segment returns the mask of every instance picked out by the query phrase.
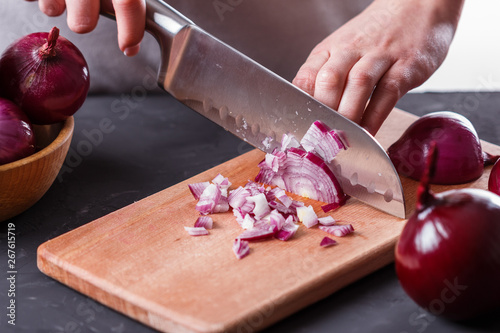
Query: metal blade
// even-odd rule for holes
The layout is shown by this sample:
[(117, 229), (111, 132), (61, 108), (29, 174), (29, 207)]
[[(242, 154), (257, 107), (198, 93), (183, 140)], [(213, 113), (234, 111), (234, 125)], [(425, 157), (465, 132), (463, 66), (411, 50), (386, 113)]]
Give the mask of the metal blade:
[[(270, 152), (280, 144), (283, 134), (293, 134), (299, 141), (314, 121), (321, 120), (331, 128), (343, 131), (350, 148), (340, 152), (330, 166), (347, 194), (383, 211), (402, 218), (405, 218), (405, 207), (402, 187), (399, 176), (384, 150), (374, 138), (362, 128), (316, 100), (290, 83), (229, 46), (210, 35), (195, 25), (188, 24), (180, 28), (171, 41), (169, 53), (164, 60), (159, 76), (159, 84), (177, 99), (252, 145), (266, 152)], [(272, 143), (267, 145), (263, 143), (266, 138)]]

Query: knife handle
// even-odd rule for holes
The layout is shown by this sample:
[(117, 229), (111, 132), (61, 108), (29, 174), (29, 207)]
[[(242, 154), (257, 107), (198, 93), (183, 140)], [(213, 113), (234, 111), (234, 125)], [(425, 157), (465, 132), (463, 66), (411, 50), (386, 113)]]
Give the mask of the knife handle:
[[(168, 66), (168, 62), (173, 40), (176, 35), (186, 26), (195, 25), (193, 22), (168, 4), (162, 0), (146, 0), (146, 23), (145, 30), (151, 34), (156, 39), (160, 46), (161, 54), (161, 64), (160, 64), (158, 80), (160, 84), (166, 74), (166, 70)], [(110, 0), (101, 7), (101, 15), (105, 16), (112, 19), (116, 19)]]

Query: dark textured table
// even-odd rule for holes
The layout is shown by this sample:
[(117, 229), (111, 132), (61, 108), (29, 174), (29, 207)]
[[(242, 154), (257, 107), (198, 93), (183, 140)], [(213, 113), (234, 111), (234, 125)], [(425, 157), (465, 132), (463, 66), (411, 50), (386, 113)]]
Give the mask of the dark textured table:
[[(110, 96), (90, 96), (76, 116), (75, 133), (67, 160), (58, 178), (43, 198), (26, 212), (0, 225), (0, 268), (3, 274), (0, 284), (0, 332), (93, 332), (98, 333), (153, 332), (153, 330), (98, 303), (42, 274), (36, 267), (36, 249), (41, 243), (168, 187), (251, 149), (248, 145), (185, 107), (166, 94), (155, 95), (144, 90), (135, 90), (128, 95)], [(500, 332), (500, 317), (498, 313), (467, 323), (453, 323), (426, 313), (409, 299), (398, 284), (393, 265), (389, 265), (267, 329), (270, 332), (395, 332), (399, 333)], [(397, 107), (419, 115), (438, 110), (452, 110), (466, 115), (475, 126), (481, 138), (500, 145), (500, 93), (473, 92), (448, 94), (411, 94), (404, 97)], [(9, 284), (7, 278), (7, 222), (15, 224), (17, 273), (15, 287), (16, 314), (15, 327), (7, 323)], [(100, 121), (106, 118), (111, 125), (106, 131), (98, 131)]]

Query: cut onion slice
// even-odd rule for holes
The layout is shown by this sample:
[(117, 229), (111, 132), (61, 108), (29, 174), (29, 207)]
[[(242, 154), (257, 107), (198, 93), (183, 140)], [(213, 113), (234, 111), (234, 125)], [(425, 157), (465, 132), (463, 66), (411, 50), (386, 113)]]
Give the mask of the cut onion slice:
[(215, 184), (209, 184), (205, 189), (200, 196), (198, 203), (196, 204), (196, 208), (201, 214), (205, 215), (213, 213), (214, 209), (219, 202), (221, 196), (221, 192), (219, 187)]
[(328, 237), (324, 237), (320, 243), (320, 246), (325, 247), (331, 246), (336, 244), (338, 243), (334, 240)]
[(354, 229), (351, 224), (346, 224), (348, 225), (339, 225), (325, 226), (321, 226), (318, 228), (328, 233), (338, 237), (342, 237), (354, 232)]
[(207, 235), (210, 233), (203, 227), (186, 227), (185, 225), (184, 229), (192, 236), (198, 236)]
[(200, 228), (202, 227), (206, 229), (212, 229), (213, 227), (213, 220), (211, 217), (207, 216), (199, 216), (197, 220), (194, 225), (195, 228)]
[(314, 152), (320, 156), (326, 162), (330, 163), (341, 150), (346, 148), (340, 137), (335, 130), (332, 130), (321, 121), (315, 121), (308, 130), (300, 142), (301, 146), (308, 152)]
[(284, 225), (282, 227), (279, 231), (275, 233), (274, 237), (278, 239), (283, 241), (287, 241), (292, 237), (294, 236), (297, 231), (299, 227), (299, 225), (295, 224), (293, 221), (293, 217), (289, 216), (285, 221)]
[(241, 233), (237, 238), (244, 240), (251, 241), (261, 240), (264, 239), (272, 237), (275, 233), (273, 227), (264, 228), (262, 227), (255, 227), (252, 229), (246, 230)]
[(201, 195), (207, 186), (208, 187), (210, 184), (210, 182), (206, 181), (207, 182), (202, 182), (198, 183), (188, 184), (188, 186), (192, 194), (196, 200), (199, 200)]
[(335, 219), (331, 216), (325, 216), (327, 217), (318, 218), (318, 221), (321, 225), (328, 226), (334, 225), (336, 223)]
[(317, 224), (318, 224), (318, 218), (312, 206), (310, 205), (311, 206), (298, 207), (297, 210), (297, 214), (299, 221), (300, 221), (308, 228), (310, 228)]
[(250, 251), (249, 242), (238, 238), (236, 240), (235, 238), (232, 248), (234, 253), (238, 259), (241, 259), (248, 255)]

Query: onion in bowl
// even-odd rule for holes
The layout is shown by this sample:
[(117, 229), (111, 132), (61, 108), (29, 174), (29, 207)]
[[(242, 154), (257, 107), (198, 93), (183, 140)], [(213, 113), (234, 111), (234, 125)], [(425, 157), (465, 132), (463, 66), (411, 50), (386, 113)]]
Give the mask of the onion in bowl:
[(35, 152), (35, 139), (31, 123), (28, 118), (20, 108), (12, 102), (6, 99), (0, 98), (0, 165), (12, 162), (28, 156)]

